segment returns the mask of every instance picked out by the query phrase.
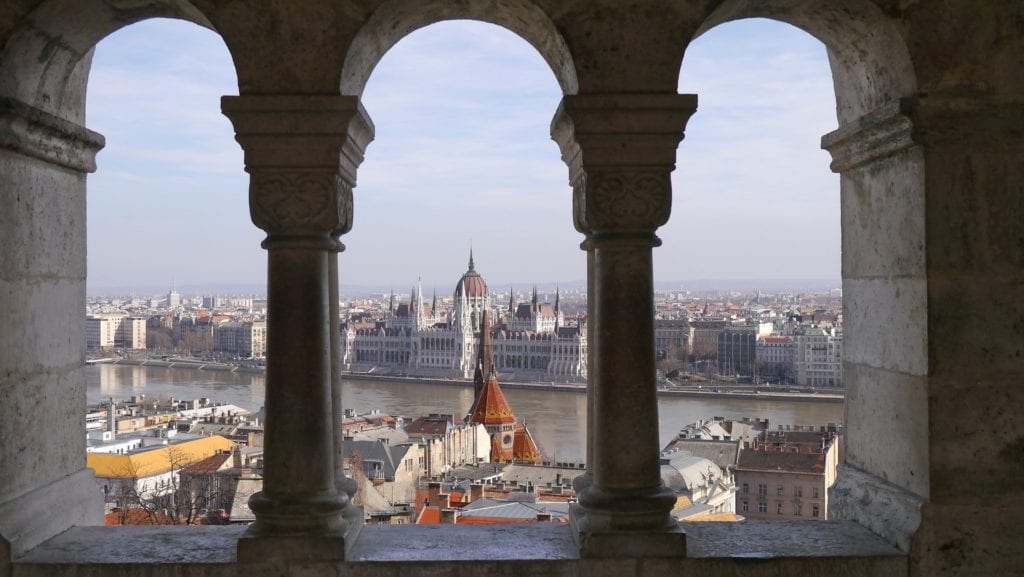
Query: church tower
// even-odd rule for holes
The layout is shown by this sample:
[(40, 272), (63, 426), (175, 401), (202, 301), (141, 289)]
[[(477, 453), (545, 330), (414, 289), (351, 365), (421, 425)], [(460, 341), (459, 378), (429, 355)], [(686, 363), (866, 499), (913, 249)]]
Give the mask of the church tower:
[(482, 313), (480, 345), (479, 344), (477, 364), (474, 374), (474, 404), (470, 411), (472, 413), (486, 383), (486, 376), (490, 374), (493, 367), (493, 358), (491, 329), (488, 310)]
[(492, 445), (490, 458), (491, 462), (518, 462), (535, 463), (540, 461), (541, 455), (537, 445), (524, 423), (519, 423), (511, 409), (498, 382), (494, 365), (492, 361), (492, 349), (489, 316), (485, 310), (483, 317), (477, 365), (474, 377), (475, 400), (466, 420), (471, 423), (483, 424), (491, 437)]

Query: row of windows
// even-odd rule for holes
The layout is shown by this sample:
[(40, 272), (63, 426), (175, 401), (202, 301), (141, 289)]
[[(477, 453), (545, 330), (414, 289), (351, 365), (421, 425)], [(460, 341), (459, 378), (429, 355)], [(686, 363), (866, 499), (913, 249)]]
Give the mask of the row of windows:
[[(768, 496), (768, 484), (757, 484), (757, 496)], [(798, 498), (803, 497), (803, 486), (793, 486), (793, 496)], [(811, 498), (820, 498), (820, 488), (816, 486), (811, 488)], [(784, 496), (785, 489), (784, 485), (777, 485), (775, 492), (776, 496)], [(750, 490), (749, 483), (743, 483), (741, 490), (743, 494), (749, 494)]]
[[(792, 505), (792, 514), (795, 516), (803, 516), (803, 505), (798, 503)], [(761, 501), (757, 503), (757, 513), (768, 513), (768, 502)], [(810, 507), (810, 513), (812, 518), (820, 518), (820, 506), (815, 504)], [(776, 515), (784, 515), (784, 503), (780, 502), (776, 502)], [(749, 501), (744, 500), (741, 504), (741, 512), (749, 512), (750, 508)]]

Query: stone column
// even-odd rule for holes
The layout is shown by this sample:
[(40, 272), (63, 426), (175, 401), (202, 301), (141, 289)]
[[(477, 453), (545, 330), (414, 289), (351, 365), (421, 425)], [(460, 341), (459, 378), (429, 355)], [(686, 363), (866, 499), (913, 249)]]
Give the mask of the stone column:
[[(86, 395), (84, 318), (86, 275), (86, 174), (96, 170), (95, 157), (104, 144), (104, 136), (16, 100), (0, 97), (0, 299), (0, 316), (4, 320), (0, 335), (0, 575), (9, 574), (11, 559), (75, 525), (101, 525), (103, 521), (103, 495), (98, 491), (92, 470), (86, 467), (84, 426)], [(43, 439), (46, 450), (33, 450)]]
[(676, 150), (687, 121), (697, 107), (695, 95), (659, 94), (595, 94), (566, 96), (552, 122), (552, 133), (570, 170), (576, 228), (587, 237), (582, 247), (588, 251), (588, 293), (592, 341), (588, 351), (592, 356), (588, 393), (588, 483), (581, 484), (580, 505), (573, 514), (583, 557), (636, 556), (685, 556), (685, 535), (669, 514), (676, 498), (661, 482), (655, 368), (652, 248), (661, 244), (654, 231), (668, 220), (671, 206), (671, 173), (674, 169)]
[(254, 223), (268, 233), (262, 246), (268, 250), (268, 308), (264, 487), (249, 502), (257, 520), (239, 543), (239, 560), (253, 561), (277, 558), (316, 560), (343, 559), (363, 522), (338, 477), (340, 390), (334, 374), (337, 319), (336, 258), (339, 236), (352, 227), (352, 189), (364, 147), (372, 138), (373, 126), (355, 96), (224, 96), (221, 107), (234, 125), (238, 140), (245, 152), (246, 171), (250, 174), (250, 211)]
[[(920, 508), (929, 491), (928, 448), (928, 339), (926, 259), (925, 170), (924, 150), (914, 138), (914, 99), (894, 100), (822, 137), (822, 145), (834, 157), (830, 168), (840, 175), (844, 327), (843, 376), (846, 395), (845, 462), (840, 465), (835, 485), (829, 490), (828, 519), (855, 520), (907, 551), (920, 521)], [(880, 422), (890, 423), (884, 432), (876, 424)]]

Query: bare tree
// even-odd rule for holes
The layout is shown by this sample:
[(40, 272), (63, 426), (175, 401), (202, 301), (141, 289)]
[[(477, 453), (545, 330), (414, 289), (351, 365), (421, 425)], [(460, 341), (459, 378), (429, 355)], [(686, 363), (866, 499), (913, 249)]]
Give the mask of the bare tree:
[(209, 511), (221, 508), (226, 491), (221, 485), (222, 480), (212, 471), (198, 471), (189, 469), (193, 464), (187, 453), (173, 445), (160, 449), (167, 452), (169, 469), (156, 476), (140, 477), (134, 466), (130, 463), (116, 487), (113, 497), (118, 509), (121, 524), (135, 523), (140, 516), (138, 510), (144, 511), (148, 524), (188, 525), (197, 524), (206, 517)]

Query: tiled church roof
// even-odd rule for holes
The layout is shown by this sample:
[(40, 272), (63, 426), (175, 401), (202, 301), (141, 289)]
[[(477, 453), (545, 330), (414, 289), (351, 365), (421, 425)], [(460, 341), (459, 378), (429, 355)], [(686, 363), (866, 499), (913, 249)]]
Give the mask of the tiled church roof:
[(503, 423), (514, 423), (516, 419), (502, 391), (493, 370), (487, 380), (475, 404), (470, 418), (470, 422), (488, 425)]

